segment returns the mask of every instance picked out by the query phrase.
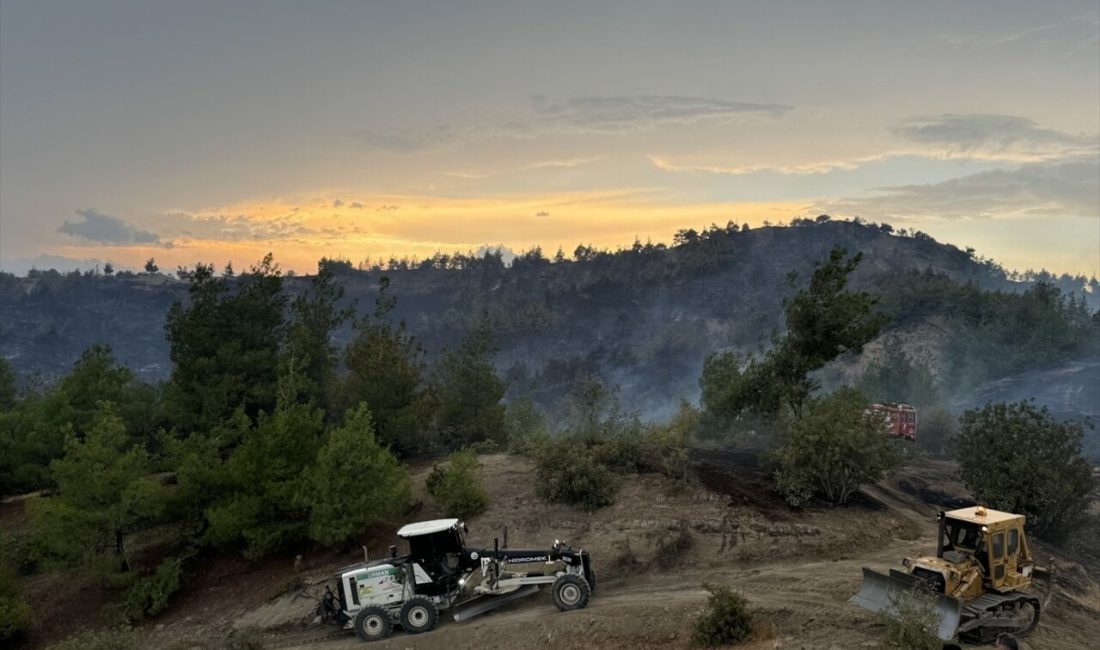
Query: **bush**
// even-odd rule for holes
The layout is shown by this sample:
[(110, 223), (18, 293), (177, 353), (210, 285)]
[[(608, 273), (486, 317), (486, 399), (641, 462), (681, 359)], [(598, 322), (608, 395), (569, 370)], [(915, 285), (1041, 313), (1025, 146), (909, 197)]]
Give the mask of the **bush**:
[(539, 496), (549, 501), (581, 506), (589, 512), (613, 503), (619, 484), (614, 473), (595, 458), (593, 452), (574, 440), (563, 439), (547, 446), (537, 459), (536, 489)]
[(651, 426), (647, 433), (645, 442), (650, 459), (649, 464), (667, 476), (687, 484), (689, 453), (691, 442), (698, 434), (702, 427), (702, 414), (686, 400), (682, 400), (677, 414), (668, 424)]
[(663, 530), (655, 534), (653, 538), (655, 549), (653, 563), (660, 569), (666, 570), (682, 566), (688, 558), (689, 553), (695, 547), (695, 540), (686, 521), (681, 521), (674, 527)]
[(446, 466), (435, 466), (427, 479), (426, 484), (429, 493), (437, 504), (451, 517), (466, 518), (474, 516), (484, 511), (488, 503), (488, 499), (482, 483), (477, 456), (472, 450), (464, 450), (451, 453)]
[(1032, 533), (1058, 542), (1080, 525), (1087, 510), (1093, 484), (1091, 468), (1081, 453), (1083, 425), (1071, 422), (1061, 422), (1053, 418), (1045, 407), (1038, 409), (1030, 401), (1011, 404), (987, 404), (985, 408), (964, 412), (956, 446), (962, 479), (979, 501), (997, 509), (1024, 515)]
[(850, 388), (842, 388), (827, 396), (808, 400), (801, 418), (785, 424), (785, 440), (777, 452), (779, 467), (776, 473), (777, 488), (792, 505), (800, 505), (817, 493), (836, 505), (845, 505), (860, 485), (878, 480), (899, 462), (897, 451), (890, 438), (884, 433), (882, 420), (867, 413), (868, 402), (860, 392)]
[(639, 424), (635, 426), (629, 426), (610, 432), (589, 447), (590, 453), (595, 460), (611, 471), (622, 474), (629, 474), (655, 470), (660, 467), (649, 452), (647, 441), (642, 435)]
[(308, 472), (300, 499), (310, 512), (309, 533), (311, 538), (323, 544), (333, 544), (345, 541), (380, 519), (401, 513), (411, 503), (411, 482), (407, 473), (390, 451), (378, 444), (370, 411), (363, 404), (347, 413), (344, 425), (332, 431), (318, 454), (316, 463)]
[(742, 596), (735, 593), (727, 587), (713, 587), (704, 583), (704, 588), (710, 593), (706, 609), (694, 624), (692, 640), (696, 645), (707, 647), (734, 644), (746, 640), (752, 631), (752, 614), (748, 608), (748, 601)]
[(10, 565), (8, 539), (0, 536), (0, 641), (8, 641), (19, 637), (30, 625), (32, 621), (32, 613), (28, 604), (22, 595), (16, 580), (15, 572)]
[(541, 449), (550, 441), (545, 416), (529, 396), (509, 403), (506, 408), (505, 419), (505, 429), (507, 437), (508, 449), (511, 453), (532, 457), (536, 457)]
[(209, 647), (209, 650), (265, 650), (266, 646), (264, 642), (261, 634), (258, 630), (250, 628), (244, 629), (236, 629), (232, 630), (215, 644)]
[(47, 650), (137, 650), (139, 646), (137, 633), (130, 628), (113, 628), (87, 631), (73, 636), (61, 642), (48, 646)]
[(878, 614), (885, 628), (881, 647), (898, 650), (940, 650), (942, 643), (938, 637), (939, 619), (936, 609), (936, 596), (927, 592), (909, 590), (898, 593), (891, 598), (891, 608)]
[(182, 562), (179, 558), (170, 558), (163, 561), (151, 575), (140, 577), (127, 591), (123, 604), (123, 610), (129, 621), (138, 621), (148, 616), (153, 616), (167, 609), (169, 598), (181, 588)]

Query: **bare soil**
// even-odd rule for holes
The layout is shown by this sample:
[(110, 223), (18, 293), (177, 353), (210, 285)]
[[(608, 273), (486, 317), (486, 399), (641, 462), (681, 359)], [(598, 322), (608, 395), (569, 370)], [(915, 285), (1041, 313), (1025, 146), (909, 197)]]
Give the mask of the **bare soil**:
[[(533, 466), (524, 459), (502, 454), (481, 457), (490, 504), (487, 512), (468, 521), (470, 543), (489, 547), (506, 524), (511, 548), (547, 548), (556, 538), (590, 551), (601, 579), (588, 609), (560, 614), (545, 591), (460, 625), (442, 617), (438, 629), (415, 637), (397, 630), (389, 640), (369, 646), (376, 649), (585, 648), (689, 648), (692, 624), (707, 602), (704, 584), (727, 585), (742, 593), (756, 610), (757, 633), (743, 648), (878, 648), (882, 629), (874, 616), (846, 602), (858, 588), (862, 565), (881, 570), (900, 566), (900, 559), (934, 550), (935, 512), (968, 500), (953, 463), (916, 457), (898, 476), (862, 490), (858, 503), (845, 509), (818, 505), (796, 510), (776, 497), (758, 453), (741, 451), (698, 451), (693, 458), (694, 477), (686, 487), (658, 474), (631, 477), (623, 486), (614, 505), (591, 513), (539, 501), (534, 494)], [(338, 567), (362, 559), (361, 548), (339, 553), (305, 553), (251, 565), (225, 556), (210, 562), (200, 579), (191, 583), (167, 614), (142, 626), (146, 647), (168, 649), (221, 648), (233, 634), (259, 642), (266, 647), (305, 650), (351, 650), (365, 647), (353, 634), (310, 624), (312, 609), (323, 585)], [(1062, 650), (1091, 647), (1100, 634), (1100, 588), (1096, 566), (1083, 566), (1042, 547), (1040, 557), (1057, 556), (1060, 577), (1055, 596), (1039, 627), (1021, 647)], [(384, 553), (399, 522), (392, 522), (363, 537), (373, 557)], [(427, 504), (408, 519), (427, 519), (441, 515)], [(420, 494), (429, 466), (417, 470)]]

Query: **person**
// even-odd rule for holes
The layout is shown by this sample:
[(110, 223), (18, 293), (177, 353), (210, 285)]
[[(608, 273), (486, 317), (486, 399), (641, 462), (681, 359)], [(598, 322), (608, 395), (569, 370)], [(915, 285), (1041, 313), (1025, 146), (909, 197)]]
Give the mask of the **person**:
[(1019, 646), (1016, 638), (1011, 633), (1001, 633), (997, 635), (994, 647), (995, 650), (1019, 650)]

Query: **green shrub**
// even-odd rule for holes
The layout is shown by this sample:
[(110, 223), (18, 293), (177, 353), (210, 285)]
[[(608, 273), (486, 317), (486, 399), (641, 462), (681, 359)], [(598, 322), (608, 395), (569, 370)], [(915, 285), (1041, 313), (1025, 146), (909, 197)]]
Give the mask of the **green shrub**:
[(818, 493), (832, 504), (845, 505), (852, 494), (863, 484), (879, 480), (899, 462), (896, 449), (889, 437), (884, 434), (881, 420), (866, 413), (868, 402), (862, 394), (852, 388), (842, 388), (825, 397), (808, 399), (801, 418), (787, 422), (784, 442), (777, 452), (779, 468), (776, 474), (777, 487), (791, 505), (800, 505)]
[(309, 534), (312, 539), (327, 545), (336, 544), (350, 539), (378, 520), (401, 513), (411, 503), (411, 482), (406, 470), (389, 450), (378, 443), (371, 414), (363, 403), (347, 412), (344, 424), (330, 432), (317, 457), (317, 462), (306, 474), (303, 489), (299, 495), (300, 502), (310, 511)]
[(30, 625), (32, 621), (32, 613), (28, 604), (21, 594), (14, 572), (9, 565), (9, 551), (8, 538), (2, 537), (0, 541), (0, 641), (12, 640), (20, 636)]
[(529, 396), (508, 403), (506, 408), (505, 419), (505, 430), (507, 435), (508, 449), (511, 453), (532, 457), (536, 457), (541, 449), (550, 442), (545, 416)]
[(462, 450), (451, 454), (445, 466), (435, 466), (427, 479), (426, 484), (429, 494), (448, 516), (462, 518), (472, 517), (484, 511), (488, 504), (488, 499), (482, 483), (477, 455), (471, 450)]
[(619, 485), (618, 479), (614, 473), (595, 458), (593, 452), (574, 440), (563, 439), (551, 444), (544, 449), (537, 459), (536, 490), (540, 497), (549, 501), (580, 506), (590, 511), (612, 504)]
[(649, 463), (653, 468), (669, 477), (680, 481), (687, 486), (689, 453), (692, 441), (699, 433), (702, 427), (702, 413), (686, 400), (682, 400), (677, 414), (668, 424), (650, 426), (646, 435), (645, 444), (650, 459)]
[(1036, 535), (1052, 541), (1060, 541), (1083, 523), (1093, 487), (1092, 469), (1081, 453), (1084, 427), (1080, 423), (1057, 420), (1046, 407), (1038, 408), (1031, 402), (1023, 401), (1015, 404), (994, 403), (964, 413), (956, 440), (957, 456), (963, 481), (979, 501), (993, 508), (1026, 516), (1028, 528)]
[(181, 588), (182, 562), (179, 558), (170, 558), (163, 561), (151, 575), (141, 577), (127, 590), (123, 604), (123, 610), (127, 618), (132, 621), (137, 621), (149, 616), (153, 616), (167, 609), (169, 598)]
[(709, 647), (734, 644), (746, 640), (752, 631), (752, 613), (748, 608), (748, 601), (742, 596), (735, 593), (727, 587), (713, 587), (704, 583), (704, 588), (710, 593), (706, 609), (694, 624), (692, 640), (696, 645)]
[(891, 598), (892, 608), (879, 613), (879, 617), (885, 627), (882, 643), (882, 647), (894, 650), (940, 650), (942, 643), (938, 637), (939, 619), (936, 609), (936, 596), (930, 593), (918, 591), (904, 591), (896, 594)]
[(86, 631), (70, 637), (64, 641), (48, 646), (47, 650), (137, 650), (139, 646), (137, 633), (133, 629), (123, 627)]
[(612, 471), (623, 474), (655, 471), (660, 468), (650, 451), (639, 427), (629, 426), (609, 432), (601, 439), (590, 446), (590, 453), (596, 461)]
[(14, 580), (9, 583), (7, 577), (0, 577), (0, 641), (8, 641), (18, 637), (29, 628), (32, 621), (31, 609), (14, 584)]

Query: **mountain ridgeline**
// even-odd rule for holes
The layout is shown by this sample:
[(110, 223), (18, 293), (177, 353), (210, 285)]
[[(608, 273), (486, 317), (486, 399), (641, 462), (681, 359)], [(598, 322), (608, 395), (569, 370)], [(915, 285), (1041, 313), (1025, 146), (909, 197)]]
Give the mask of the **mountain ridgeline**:
[[(894, 231), (890, 226), (821, 218), (749, 230), (735, 225), (677, 232), (673, 246), (640, 244), (613, 252), (581, 245), (570, 255), (545, 256), (539, 248), (521, 254), (507, 265), (499, 253), (438, 255), (422, 261), (397, 260), (355, 268), (349, 261), (321, 260), (345, 291), (342, 301), (361, 317), (373, 310), (382, 277), (388, 278), (387, 296), (397, 299), (387, 318), (404, 323), (434, 366), (443, 350), (455, 347), (474, 322), (487, 322), (495, 339), (497, 373), (506, 381), (509, 398), (528, 396), (551, 412), (579, 377), (594, 377), (617, 389), (622, 406), (651, 419), (672, 416), (681, 399), (697, 400), (703, 361), (713, 352), (733, 350), (749, 356), (761, 353), (784, 326), (784, 304), (836, 245), (863, 256), (851, 279), (851, 288), (871, 292), (888, 321), (881, 337), (858, 358), (841, 359), (820, 373), (819, 381), (828, 386), (901, 363), (904, 382), (924, 375), (926, 385), (910, 389), (955, 395), (973, 393), (989, 382), (1095, 355), (1100, 337), (1100, 284), (1094, 279), (1037, 273), (1009, 274), (996, 264), (918, 232)], [(116, 358), (150, 383), (166, 379), (173, 370), (164, 331), (171, 304), (188, 301), (188, 270), (180, 269), (179, 275), (34, 271), (25, 278), (0, 273), (0, 350), (23, 379), (36, 376), (47, 382), (68, 372), (84, 350), (96, 344), (108, 345)], [(284, 277), (283, 292), (293, 297), (309, 290), (310, 277)], [(333, 343), (342, 351), (354, 332), (349, 321), (335, 331)], [(879, 388), (879, 398), (921, 401), (917, 396), (888, 394), (909, 388)]]

